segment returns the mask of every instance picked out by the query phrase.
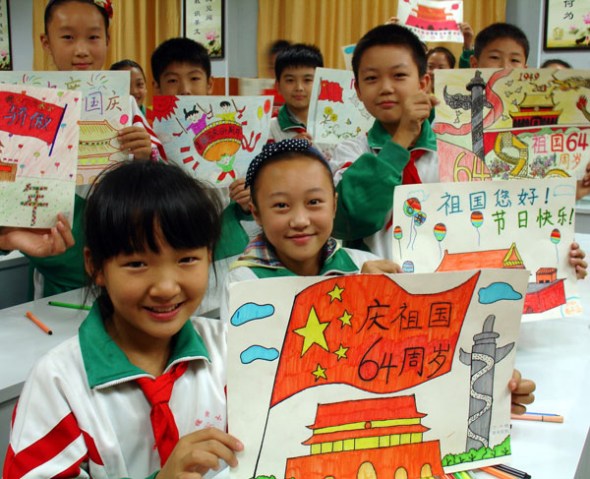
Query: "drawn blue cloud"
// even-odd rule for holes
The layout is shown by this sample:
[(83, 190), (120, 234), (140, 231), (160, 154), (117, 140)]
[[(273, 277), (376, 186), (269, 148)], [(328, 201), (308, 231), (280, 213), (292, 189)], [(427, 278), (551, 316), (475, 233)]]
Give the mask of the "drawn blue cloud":
[(279, 355), (278, 349), (273, 348), (266, 348), (262, 346), (257, 345), (253, 345), (243, 351), (240, 355), (241, 362), (244, 364), (249, 364), (256, 360), (273, 361), (277, 359)]
[(255, 303), (246, 303), (239, 307), (232, 316), (230, 322), (234, 326), (240, 326), (249, 322), (266, 318), (273, 315), (275, 310), (274, 306), (269, 304), (263, 305), (259, 305)]
[(510, 284), (503, 282), (495, 282), (484, 288), (481, 288), (478, 293), (480, 304), (489, 304), (504, 300), (518, 300), (522, 298), (522, 295), (514, 290)]

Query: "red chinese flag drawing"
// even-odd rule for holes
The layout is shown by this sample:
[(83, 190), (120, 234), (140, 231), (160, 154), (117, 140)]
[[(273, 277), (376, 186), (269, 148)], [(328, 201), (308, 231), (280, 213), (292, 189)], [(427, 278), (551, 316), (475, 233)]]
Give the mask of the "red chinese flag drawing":
[(324, 100), (343, 103), (342, 94), (343, 96), (343, 88), (339, 83), (326, 80), (320, 80), (320, 91), (318, 99), (320, 100)]
[(38, 138), (48, 144), (53, 143), (59, 129), (65, 110), (65, 108), (36, 98), (23, 93), (19, 93), (3, 91), (0, 94), (0, 130), (16, 135)]
[(463, 284), (443, 292), (431, 294), (410, 294), (385, 275), (357, 275), (332, 278), (315, 284), (297, 295), (286, 332), (275, 380), (270, 407), (305, 389), (319, 385), (337, 383), (347, 384), (369, 392), (389, 393), (407, 389), (442, 375), (450, 371), (456, 344), (480, 273), (476, 273)]

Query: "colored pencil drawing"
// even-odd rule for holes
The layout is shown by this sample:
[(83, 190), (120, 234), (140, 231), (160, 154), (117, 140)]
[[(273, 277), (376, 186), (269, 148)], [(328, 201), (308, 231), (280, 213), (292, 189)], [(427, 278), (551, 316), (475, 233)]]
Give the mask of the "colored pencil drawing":
[(4, 84), (0, 86), (0, 177), (0, 225), (40, 228), (47, 228), (55, 225), (57, 214), (61, 212), (71, 218), (73, 207), (79, 130), (77, 124), (80, 117), (80, 97), (78, 93), (53, 89)]
[(400, 186), (395, 189), (393, 213), (393, 259), (403, 265), (404, 271), (419, 272), (436, 272), (486, 268), (500, 268), (508, 270), (530, 270), (531, 275), (524, 303), (524, 312), (528, 320), (576, 315), (581, 313), (581, 305), (575, 282), (575, 274), (568, 262), (570, 245), (574, 240), (575, 182), (574, 178), (547, 178), (541, 183), (537, 180), (429, 184)]
[(354, 76), (352, 71), (323, 68), (317, 68), (315, 73), (309, 108), (307, 128), (313, 139), (315, 144), (330, 157), (334, 147), (343, 140), (356, 138), (359, 134), (365, 134), (372, 125), (374, 120), (357, 97), (354, 87)]
[(100, 172), (115, 162), (128, 159), (128, 154), (120, 151), (117, 135), (118, 131), (132, 124), (129, 88), (129, 72), (121, 71), (103, 71), (35, 72), (16, 71), (12, 72), (0, 72), (0, 83), (20, 84), (66, 90), (73, 90), (82, 92), (81, 104), (80, 135), (78, 154), (77, 184), (90, 184)]
[(463, 22), (463, 0), (399, 0), (398, 6), (397, 16), (401, 25), (403, 25), (410, 29), (424, 42), (454, 42), (463, 43), (463, 38), (458, 23)]
[(481, 465), (497, 463), (510, 452), (509, 439), (510, 396), (506, 386), (511, 375), (524, 293), (528, 276), (526, 271), (489, 270), (418, 275), (355, 275), (333, 278), (285, 278), (233, 284), (230, 289), (230, 318), (228, 344), (228, 408), (230, 431), (246, 444), (237, 469), (231, 471), (232, 478), (264, 478), (346, 479), (361, 477), (428, 477), (465, 468), (465, 463), (477, 461)]
[(587, 104), (587, 97), (590, 92), (590, 76), (587, 71), (575, 70), (527, 69), (501, 70), (478, 69), (474, 70), (441, 70), (435, 78), (435, 93), (442, 101), (436, 108), (435, 131), (439, 140), (440, 176), (442, 181), (478, 181), (494, 179), (509, 179), (582, 176), (590, 157), (589, 137), (590, 133), (590, 114)]
[(239, 177), (244, 177), (250, 162), (262, 149), (268, 137), (272, 107), (272, 98), (264, 96), (249, 97), (159, 96), (154, 98), (154, 130), (163, 143), (168, 158), (196, 176), (218, 187), (226, 186)]

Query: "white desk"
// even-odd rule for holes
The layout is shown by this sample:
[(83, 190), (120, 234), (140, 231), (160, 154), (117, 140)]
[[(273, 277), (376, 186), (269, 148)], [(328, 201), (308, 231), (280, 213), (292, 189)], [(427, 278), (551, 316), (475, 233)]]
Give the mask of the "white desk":
[[(48, 299), (76, 304), (82, 304), (85, 293), (81, 290), (74, 291), (0, 310), (0, 362), (1, 366), (0, 379), (0, 472), (4, 461), (4, 457), (8, 444), (10, 423), (12, 411), (26, 379), (34, 363), (48, 351), (76, 334), (79, 326), (88, 311), (49, 306)], [(47, 335), (31, 321), (25, 317), (25, 312), (29, 310), (53, 330), (53, 335)]]
[[(578, 283), (585, 312), (582, 318), (576, 318), (527, 323), (522, 324), (515, 365), (525, 376), (535, 380), (537, 386), (535, 403), (529, 407), (530, 411), (555, 413), (565, 416), (564, 424), (519, 421), (512, 421), (512, 440), (513, 454), (511, 464), (515, 467), (531, 474), (534, 479), (590, 479), (590, 443), (584, 448), (590, 425), (590, 411), (588, 407), (590, 394), (590, 278)], [(575, 235), (585, 252), (590, 253), (590, 235)], [(583, 463), (575, 474), (581, 458)]]

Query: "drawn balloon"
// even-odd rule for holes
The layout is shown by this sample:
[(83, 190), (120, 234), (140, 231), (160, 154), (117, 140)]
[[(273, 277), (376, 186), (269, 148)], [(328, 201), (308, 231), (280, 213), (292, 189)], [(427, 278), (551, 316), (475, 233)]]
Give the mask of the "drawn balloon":
[(555, 246), (557, 261), (559, 264), (559, 255), (558, 246), (556, 246), (560, 243), (561, 239), (561, 234), (559, 229), (556, 228), (551, 231), (550, 238), (550, 240)]
[(445, 224), (443, 223), (438, 223), (434, 226), (433, 231), (435, 238), (439, 244), (439, 249), (440, 255), (442, 258), (442, 247), (441, 243), (445, 238), (447, 233), (447, 229)]
[(476, 210), (471, 213), (471, 223), (474, 227), (476, 230), (478, 237), (478, 246), (480, 246), (480, 234), (479, 229), (483, 224), (484, 220), (483, 213), (480, 211)]
[(400, 260), (402, 259), (401, 240), (403, 236), (403, 231), (401, 227), (402, 226), (396, 225), (393, 230), (393, 234), (394, 238), (398, 241)]

